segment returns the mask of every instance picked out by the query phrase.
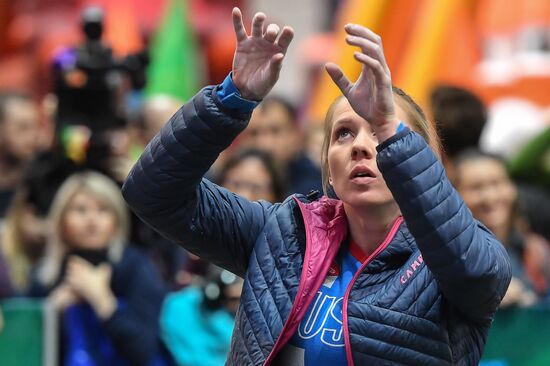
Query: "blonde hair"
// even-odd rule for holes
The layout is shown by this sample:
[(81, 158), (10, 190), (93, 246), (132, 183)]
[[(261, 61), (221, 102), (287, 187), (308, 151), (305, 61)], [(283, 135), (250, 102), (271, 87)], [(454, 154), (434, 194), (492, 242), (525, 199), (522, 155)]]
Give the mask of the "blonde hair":
[[(426, 118), (426, 116), (418, 104), (407, 94), (400, 88), (393, 86), (392, 89), (395, 103), (406, 113), (407, 120), (411, 125), (413, 130), (421, 135), (432, 149), (439, 159), (441, 156), (441, 143), (436, 130), (435, 124)], [(324, 123), (324, 136), (322, 148), (321, 164), (322, 176), (322, 183), (324, 194), (327, 195), (329, 190), (328, 153), (335, 111), (338, 104), (346, 98), (342, 95), (334, 100), (328, 108)]]
[(3, 254), (7, 264), (9, 276), (13, 286), (17, 291), (22, 292), (26, 290), (29, 283), (29, 274), (32, 268), (32, 264), (30, 259), (25, 252), (21, 243), (22, 241), (21, 222), (23, 218), (25, 204), (28, 196), (28, 190), (25, 188), (21, 188), (16, 191), (9, 207), (3, 227), (1, 241)]
[(85, 193), (92, 196), (105, 205), (115, 214), (117, 229), (115, 234), (109, 243), (107, 254), (110, 261), (115, 262), (120, 260), (129, 232), (129, 215), (119, 187), (110, 179), (99, 173), (89, 171), (75, 174), (71, 176), (62, 184), (54, 198), (49, 215), (50, 223), (52, 229), (48, 244), (47, 252), (41, 270), (41, 277), (44, 284), (49, 285), (53, 284), (59, 274), (63, 258), (67, 252), (69, 245), (63, 238), (63, 220), (70, 202), (77, 193)]

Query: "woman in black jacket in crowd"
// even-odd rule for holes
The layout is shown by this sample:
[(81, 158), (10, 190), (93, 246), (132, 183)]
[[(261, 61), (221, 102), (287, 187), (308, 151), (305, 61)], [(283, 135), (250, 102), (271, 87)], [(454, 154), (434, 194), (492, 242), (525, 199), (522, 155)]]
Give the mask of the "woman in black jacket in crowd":
[(69, 177), (60, 188), (53, 202), (49, 217), (52, 230), (45, 259), (36, 272), (31, 291), (31, 296), (45, 296), (60, 311), (61, 331), (61, 363), (67, 366), (78, 365), (151, 365), (160, 359), (159, 314), (165, 291), (161, 280), (151, 261), (139, 251), (127, 245), (128, 225), (128, 212), (117, 185), (108, 178), (96, 172), (82, 172)]

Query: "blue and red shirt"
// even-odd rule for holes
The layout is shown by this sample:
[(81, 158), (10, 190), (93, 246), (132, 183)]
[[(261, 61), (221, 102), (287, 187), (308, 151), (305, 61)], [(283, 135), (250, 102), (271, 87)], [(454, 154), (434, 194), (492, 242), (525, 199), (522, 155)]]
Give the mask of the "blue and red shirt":
[(347, 250), (342, 255), (339, 263), (333, 263), (325, 280), (309, 307), (295, 334), (283, 348), (278, 358), (282, 364), (292, 366), (330, 366), (347, 365), (342, 320), (342, 308), (344, 295), (348, 286), (356, 273), (367, 258), (366, 254), (354, 243), (352, 242)]

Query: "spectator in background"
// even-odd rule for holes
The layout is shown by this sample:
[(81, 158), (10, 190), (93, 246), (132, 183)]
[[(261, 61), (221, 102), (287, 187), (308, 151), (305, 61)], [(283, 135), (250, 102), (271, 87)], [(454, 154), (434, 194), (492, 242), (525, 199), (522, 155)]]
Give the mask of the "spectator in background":
[(156, 134), (170, 117), (179, 109), (181, 102), (168, 95), (154, 95), (144, 98), (139, 108), (129, 114), (129, 123), (128, 128), (130, 139), (129, 155), (132, 161), (136, 161), (148, 143)]
[(142, 108), (142, 126), (141, 142), (144, 147), (160, 130), (167, 120), (169, 120), (179, 108), (181, 106), (181, 102), (168, 95), (155, 95), (145, 99)]
[[(131, 156), (133, 148), (137, 148), (137, 146), (132, 147), (130, 130), (122, 119), (120, 123), (102, 129), (92, 130), (84, 126), (70, 126), (63, 131), (65, 136), (72, 135), (73, 140), (80, 141), (80, 149), (75, 149), (78, 153), (81, 149), (82, 156), (81, 163), (83, 168), (99, 172), (110, 178), (118, 184), (122, 184), (122, 182), (135, 162)], [(155, 232), (134, 215), (130, 213), (130, 227), (129, 242), (133, 245), (143, 249), (152, 260), (159, 271), (163, 280), (170, 285), (174, 284), (176, 274), (186, 256), (183, 249), (170, 245), (168, 241)], [(79, 139), (78, 135), (83, 130), (88, 132), (86, 139)], [(70, 142), (65, 148), (67, 155), (71, 155)]]
[[(185, 250), (180, 247), (175, 246), (131, 213), (131, 235), (132, 243), (144, 249), (159, 270), (164, 281), (170, 288), (178, 288), (182, 283), (186, 283), (187, 279), (179, 279), (179, 270), (188, 263), (189, 258)], [(144, 99), (138, 114), (132, 121), (128, 127), (130, 132), (131, 140), (129, 148), (128, 159), (123, 161), (133, 164), (137, 159), (151, 139), (155, 136), (168, 119), (178, 110), (181, 104), (177, 99), (168, 95), (153, 95)], [(128, 166), (124, 163), (125, 171), (121, 176), (124, 180), (128, 172)], [(113, 159), (113, 162), (120, 161), (120, 159)]]
[(91, 132), (89, 139), (86, 144), (86, 157), (84, 166), (88, 169), (97, 171), (108, 176), (116, 182), (121, 184), (131, 168), (133, 161), (130, 156), (130, 139), (129, 132), (124, 124), (117, 126), (111, 126), (105, 129)]
[(438, 131), (442, 141), (443, 149), (445, 155), (443, 160), (448, 174), (452, 175), (452, 166), (447, 160), (452, 160), (461, 151), (467, 148), (479, 146), (480, 137), (487, 120), (487, 111), (482, 101), (474, 94), (464, 89), (453, 86), (439, 86), (433, 90), (430, 101), (432, 114), (435, 121), (438, 127)]
[(22, 176), (26, 164), (35, 154), (39, 147), (39, 129), (38, 110), (37, 106), (29, 96), (25, 94), (13, 91), (0, 92), (0, 219), (4, 217), (16, 187)]
[(29, 200), (29, 193), (27, 187), (23, 186), (17, 190), (7, 215), (5, 228), (2, 237), (2, 251), (7, 261), (8, 271), (11, 280), (16, 294), (25, 294), (29, 289), (31, 274), (37, 264), (43, 256), (45, 251), (48, 232), (47, 220), (44, 213), (40, 212)]
[(255, 201), (263, 199), (272, 203), (281, 201), (284, 197), (286, 192), (284, 183), (272, 157), (267, 153), (259, 150), (251, 149), (247, 149), (236, 153), (227, 160), (221, 170), (220, 175), (218, 180), (220, 185), (239, 195), (246, 197), (250, 200)]
[(550, 191), (528, 183), (520, 183), (518, 186), (518, 200), (522, 213), (530, 230), (544, 237), (550, 243)]
[(195, 284), (181, 291), (169, 295), (163, 305), (161, 316), (161, 332), (164, 342), (179, 366), (203, 366), (224, 365), (229, 350), (234, 323), (234, 318), (238, 308), (243, 283), (242, 279), (228, 271), (212, 265), (208, 265), (206, 276)]
[(48, 251), (41, 267), (37, 272), (31, 295), (36, 296), (47, 296), (62, 313), (62, 358), (64, 365), (119, 365), (123, 364), (150, 365), (159, 354), (159, 340), (158, 323), (161, 304), (164, 294), (163, 285), (154, 267), (147, 257), (131, 247), (126, 245), (129, 221), (127, 209), (121, 196), (119, 187), (108, 178), (98, 173), (85, 172), (73, 175), (61, 186), (53, 202), (50, 217), (52, 229)]
[(308, 157), (304, 149), (304, 143), (302, 133), (296, 119), (296, 110), (290, 102), (280, 97), (266, 97), (253, 112), (249, 125), (243, 134), (244, 146), (258, 149), (269, 153), (274, 157), (287, 179), (289, 192), (307, 194), (312, 190), (322, 191), (321, 174), (320, 167)]
[[(179, 365), (184, 366), (219, 365), (224, 363), (229, 349), (235, 314), (238, 307), (242, 286), (242, 280), (231, 273), (213, 265), (206, 264), (207, 272), (203, 280), (195, 281), (194, 285), (168, 296), (163, 306), (161, 321), (163, 339)], [(264, 200), (274, 203), (284, 199), (285, 190), (273, 159), (267, 152), (251, 149), (244, 149), (229, 157), (220, 171), (218, 182), (225, 188), (252, 201)], [(207, 263), (197, 257), (194, 262)], [(190, 278), (190, 273), (185, 273), (186, 277)], [(180, 324), (187, 324), (184, 328)]]
[(550, 246), (544, 238), (529, 231), (521, 230), (520, 220), (517, 205), (517, 190), (507, 172), (505, 163), (497, 156), (481, 152), (476, 149), (467, 149), (455, 157), (455, 185), (476, 219), (486, 225), (505, 246), (511, 259), (513, 279), (502, 304), (532, 305), (537, 299), (536, 295), (541, 298), (546, 297), (550, 283)]
[(1, 251), (7, 261), (7, 270), (16, 295), (23, 295), (27, 293), (31, 274), (45, 252), (47, 239), (49, 234), (49, 227), (47, 221), (47, 215), (52, 201), (59, 187), (68, 176), (77, 170), (76, 166), (68, 159), (62, 156), (46, 152), (36, 157), (28, 166), (16, 190), (6, 217), (4, 230), (0, 236)]

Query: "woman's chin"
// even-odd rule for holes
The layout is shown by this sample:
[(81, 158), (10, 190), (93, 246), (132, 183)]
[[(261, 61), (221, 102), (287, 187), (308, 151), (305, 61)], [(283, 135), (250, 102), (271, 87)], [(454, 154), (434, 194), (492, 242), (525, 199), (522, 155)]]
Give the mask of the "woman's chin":
[(103, 241), (98, 241), (89, 240), (85, 242), (80, 242), (77, 246), (76, 244), (77, 249), (86, 250), (100, 250), (105, 249), (108, 245), (108, 243)]
[(375, 192), (367, 190), (362, 192), (349, 192), (343, 197), (339, 196), (342, 201), (346, 204), (353, 207), (362, 208), (373, 208), (385, 206), (395, 202), (391, 195), (384, 195), (379, 192)]

